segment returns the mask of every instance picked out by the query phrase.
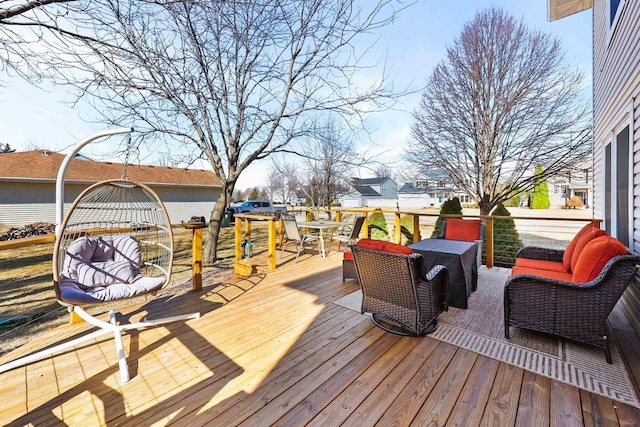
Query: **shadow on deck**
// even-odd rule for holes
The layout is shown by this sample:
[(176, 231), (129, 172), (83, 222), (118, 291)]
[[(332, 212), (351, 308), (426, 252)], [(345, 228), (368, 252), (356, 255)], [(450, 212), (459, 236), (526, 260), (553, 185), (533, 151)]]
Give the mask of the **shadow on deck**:
[[(516, 421), (534, 424), (584, 425), (604, 421), (617, 425), (640, 423), (640, 410), (429, 337), (415, 338), (394, 336), (374, 327), (367, 316), (332, 303), (360, 288), (356, 282), (341, 282), (341, 254), (333, 252), (326, 258), (305, 254), (298, 263), (287, 262), (270, 274), (210, 284), (205, 277), (203, 291), (163, 297), (123, 310), (122, 322), (199, 311), (201, 318), (144, 330), (125, 339), (132, 381), (120, 386), (113, 340), (105, 338), (29, 366), (0, 374), (1, 406), (0, 425), (48, 424), (71, 425), (140, 425), (178, 423), (182, 425), (374, 425), (425, 425), (430, 422), (439, 425), (514, 425)], [(87, 325), (65, 325), (3, 357), (0, 363), (71, 338), (86, 331)]]

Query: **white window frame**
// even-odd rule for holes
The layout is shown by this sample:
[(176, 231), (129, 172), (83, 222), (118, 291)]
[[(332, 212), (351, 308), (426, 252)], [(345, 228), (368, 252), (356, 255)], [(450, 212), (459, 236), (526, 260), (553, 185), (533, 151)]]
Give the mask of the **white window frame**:
[[(634, 144), (633, 133), (633, 104), (631, 103), (629, 109), (622, 114), (622, 118), (618, 121), (616, 126), (611, 131), (608, 140), (603, 144), (603, 148), (609, 145), (611, 146), (611, 168), (610, 166), (611, 198), (610, 202), (611, 210), (611, 236), (618, 237), (617, 223), (618, 209), (616, 201), (617, 197), (617, 137), (627, 126), (629, 129), (629, 150), (627, 158), (629, 162), (628, 169), (628, 176), (627, 180), (628, 184), (628, 223), (629, 237), (628, 235), (629, 248), (633, 248), (634, 244), (634, 214), (633, 216), (634, 204), (633, 196), (634, 190), (633, 171), (634, 167), (633, 160), (633, 148)], [(606, 165), (603, 169), (603, 177), (602, 188), (605, 189), (604, 174), (606, 170)], [(603, 217), (607, 215), (603, 206)], [(603, 200), (606, 195), (603, 190)], [(603, 155), (603, 161), (605, 160)]]
[(610, 43), (620, 18), (621, 13), (627, 1), (628, 0), (621, 0), (616, 11), (613, 21), (610, 22), (611, 0), (606, 0), (606, 11), (607, 33), (607, 45), (611, 44)]

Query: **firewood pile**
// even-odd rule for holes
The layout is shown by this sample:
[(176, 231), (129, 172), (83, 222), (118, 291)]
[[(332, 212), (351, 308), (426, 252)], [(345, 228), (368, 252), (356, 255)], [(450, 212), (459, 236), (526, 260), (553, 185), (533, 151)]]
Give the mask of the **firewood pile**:
[(53, 224), (45, 222), (37, 222), (35, 223), (29, 224), (22, 227), (11, 227), (0, 234), (0, 241), (12, 240), (42, 235), (55, 234), (55, 228)]

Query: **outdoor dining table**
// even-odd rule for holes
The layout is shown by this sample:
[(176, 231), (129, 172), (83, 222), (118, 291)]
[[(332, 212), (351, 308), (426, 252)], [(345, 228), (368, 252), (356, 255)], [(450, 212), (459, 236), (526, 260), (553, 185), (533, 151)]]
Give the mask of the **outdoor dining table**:
[[(345, 223), (341, 222), (331, 221), (323, 221), (313, 221), (299, 222), (298, 225), (299, 228), (315, 229), (319, 231), (318, 235), (321, 245), (322, 253), (321, 251), (322, 257), (326, 257), (326, 254), (324, 240), (324, 234), (326, 234), (326, 231), (330, 229), (342, 227), (350, 224)], [(331, 243), (331, 240), (328, 242)]]
[(477, 289), (477, 281), (478, 277), (476, 257), (477, 249), (477, 244), (472, 242), (432, 238), (419, 241), (408, 246), (415, 252), (422, 254), (424, 259), (425, 272), (429, 271), (437, 264), (443, 265), (447, 268), (449, 277), (449, 285), (447, 301), (450, 306), (466, 309), (468, 308), (467, 300), (471, 293)]

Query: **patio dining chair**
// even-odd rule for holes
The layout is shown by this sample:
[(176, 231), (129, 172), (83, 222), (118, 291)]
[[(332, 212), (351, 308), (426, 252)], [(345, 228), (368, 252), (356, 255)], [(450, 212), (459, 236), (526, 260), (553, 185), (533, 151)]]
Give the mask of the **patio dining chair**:
[(305, 243), (319, 240), (319, 236), (317, 234), (301, 233), (296, 222), (295, 216), (291, 215), (282, 215), (282, 219), (285, 232), (285, 239), (282, 245), (281, 256), (282, 258), (286, 246), (290, 243), (295, 243), (297, 251), (295, 262), (298, 260), (300, 253), (304, 251), (304, 247)]
[(330, 245), (334, 240), (339, 242), (340, 247), (346, 249), (349, 244), (357, 243), (365, 218), (364, 216), (357, 216), (354, 221), (353, 225), (349, 230), (349, 234), (344, 234), (332, 235)]

